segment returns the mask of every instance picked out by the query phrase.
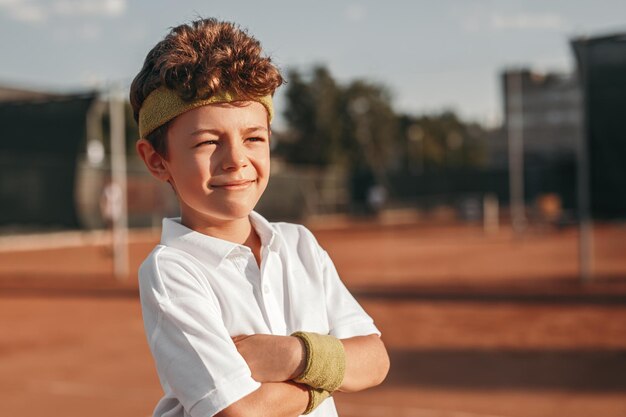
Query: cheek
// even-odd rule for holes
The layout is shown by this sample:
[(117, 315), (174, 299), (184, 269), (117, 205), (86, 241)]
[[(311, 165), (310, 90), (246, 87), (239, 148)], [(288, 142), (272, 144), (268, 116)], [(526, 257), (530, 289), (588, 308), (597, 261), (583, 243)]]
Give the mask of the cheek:
[(270, 155), (269, 148), (265, 149), (262, 149), (258, 151), (255, 155), (255, 160), (257, 161), (257, 165), (259, 170), (265, 173), (268, 173), (270, 168)]
[(199, 153), (192, 155), (184, 161), (185, 169), (195, 174), (199, 174), (206, 175), (210, 173), (213, 165), (213, 161), (215, 157), (212, 153), (205, 152), (203, 153)]
[(211, 176), (210, 171), (210, 165), (207, 161), (203, 162), (191, 158), (186, 161), (180, 161), (176, 165), (175, 169), (172, 172), (173, 179), (179, 183), (183, 187), (189, 186), (190, 187), (196, 187), (200, 184), (206, 183)]

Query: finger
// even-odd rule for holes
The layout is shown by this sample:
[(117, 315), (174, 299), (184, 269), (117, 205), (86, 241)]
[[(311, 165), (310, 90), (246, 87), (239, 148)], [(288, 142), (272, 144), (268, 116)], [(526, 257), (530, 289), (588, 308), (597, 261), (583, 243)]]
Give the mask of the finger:
[(239, 335), (232, 337), (233, 342), (235, 342), (235, 343), (239, 341), (249, 337), (249, 335)]

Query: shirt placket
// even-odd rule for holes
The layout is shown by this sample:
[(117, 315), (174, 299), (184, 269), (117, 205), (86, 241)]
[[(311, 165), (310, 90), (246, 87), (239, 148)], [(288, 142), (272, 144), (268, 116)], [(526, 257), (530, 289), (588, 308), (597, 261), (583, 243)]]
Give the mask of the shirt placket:
[(276, 258), (276, 254), (266, 247), (262, 247), (262, 260), (260, 274), (260, 291), (264, 309), (268, 320), (268, 324), (273, 334), (286, 335), (286, 325), (284, 316), (278, 302), (279, 290), (278, 286), (282, 284), (282, 269), (280, 263)]

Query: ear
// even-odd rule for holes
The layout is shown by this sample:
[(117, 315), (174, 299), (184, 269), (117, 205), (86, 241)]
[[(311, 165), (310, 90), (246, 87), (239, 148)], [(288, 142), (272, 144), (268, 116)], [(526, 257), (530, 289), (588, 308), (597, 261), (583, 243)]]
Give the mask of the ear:
[(162, 181), (168, 181), (170, 178), (170, 174), (163, 157), (155, 151), (151, 143), (144, 139), (140, 139), (136, 144), (136, 150), (151, 174), (156, 178)]

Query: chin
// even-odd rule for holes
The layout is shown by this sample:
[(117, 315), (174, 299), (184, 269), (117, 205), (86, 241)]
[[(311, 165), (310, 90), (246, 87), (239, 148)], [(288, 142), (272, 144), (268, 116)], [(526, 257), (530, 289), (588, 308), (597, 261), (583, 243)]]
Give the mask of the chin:
[(228, 205), (230, 206), (224, 208), (224, 209), (220, 210), (219, 215), (223, 220), (230, 219), (234, 220), (247, 217), (254, 209), (254, 205)]

